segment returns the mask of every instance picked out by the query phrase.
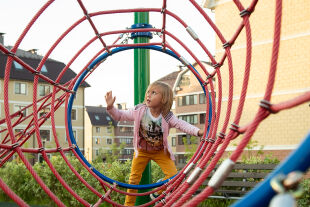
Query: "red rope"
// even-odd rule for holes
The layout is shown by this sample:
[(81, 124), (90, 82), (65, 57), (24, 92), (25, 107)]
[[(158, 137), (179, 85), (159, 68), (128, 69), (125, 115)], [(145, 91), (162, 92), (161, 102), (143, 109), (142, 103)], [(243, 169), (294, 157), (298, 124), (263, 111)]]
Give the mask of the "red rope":
[(161, 28), (162, 36), (162, 45), (164, 51), (166, 48), (166, 32), (165, 34), (166, 26), (166, 14), (167, 0), (163, 0), (162, 13), (162, 30)]
[[(162, 8), (145, 8), (112, 10), (89, 13), (81, 0), (77, 0), (84, 14), (85, 15), (69, 27), (55, 42), (41, 60), (39, 66), (35, 69), (16, 56), (17, 49), (25, 36), (39, 17), (53, 1), (48, 1), (36, 14), (24, 30), (13, 47), (10, 51), (0, 44), (0, 51), (8, 55), (4, 78), (4, 104), (5, 118), (0, 120), (0, 124), (7, 124), (0, 132), (5, 134), (0, 144), (0, 166), (7, 162), (16, 152), (31, 174), (41, 187), (58, 206), (65, 206), (49, 189), (36, 173), (25, 157), (23, 153), (41, 153), (54, 175), (66, 190), (85, 206), (91, 205), (73, 191), (58, 173), (47, 157), (47, 153), (59, 153), (75, 176), (93, 193), (97, 195), (99, 199), (95, 206), (100, 204), (103, 200), (115, 206), (124, 206), (113, 201), (109, 195), (113, 191), (127, 195), (141, 196), (150, 194), (164, 188), (168, 195), (161, 194), (157, 199), (139, 206), (149, 206), (164, 198), (167, 206), (196, 206), (213, 193), (214, 189), (208, 187), (194, 197), (192, 196), (207, 178), (222, 156), (230, 142), (241, 134), (244, 134), (240, 144), (230, 157), (231, 161), (236, 161), (249, 141), (259, 124), (271, 114), (300, 105), (310, 100), (310, 91), (292, 99), (279, 103), (271, 104), (270, 101), (274, 84), (279, 50), (282, 9), (282, 0), (277, 0), (276, 7), (273, 45), (269, 76), (264, 97), (256, 115), (250, 122), (243, 126), (238, 126), (242, 115), (249, 81), (252, 53), (251, 29), (249, 19), (258, 1), (253, 0), (248, 8), (244, 9), (239, 0), (233, 0), (241, 15), (242, 21), (228, 42), (211, 19), (195, 0), (189, 0), (192, 4), (211, 27), (223, 45), (225, 52), (218, 62), (199, 37), (195, 38), (196, 43), (201, 47), (205, 54), (211, 61), (215, 69), (210, 75), (204, 65), (189, 47), (176, 36), (166, 29), (167, 18), (174, 18), (184, 29), (188, 28), (188, 24), (178, 16), (167, 9), (167, 0), (163, 0)], [(110, 48), (121, 47), (161, 45), (163, 50), (167, 48), (174, 52), (178, 57), (182, 57), (172, 45), (167, 42), (167, 34), (177, 45), (182, 47), (191, 58), (202, 68), (203, 72), (208, 78), (204, 81), (201, 75), (189, 66), (188, 67), (204, 85), (204, 89), (207, 93), (206, 102), (206, 114), (212, 113), (211, 121), (207, 115), (204, 123), (206, 133), (209, 121), (211, 122), (208, 136), (204, 135), (195, 153), (183, 170), (165, 185), (144, 193), (128, 193), (101, 180), (80, 158), (75, 151), (70, 139), (67, 148), (62, 147), (58, 139), (55, 121), (55, 112), (65, 102), (65, 117), (68, 117), (67, 110), (68, 99), (74, 84), (78, 78), (98, 56), (104, 52), (110, 52)], [(68, 34), (86, 19), (96, 35), (83, 45), (62, 70), (55, 81), (40, 73), (44, 64), (53, 51)], [(152, 28), (134, 29), (124, 29), (100, 33), (91, 18), (100, 15), (107, 15), (134, 12), (162, 12), (162, 22), (161, 29)], [(26, 69), (34, 74), (33, 89), (33, 103), (10, 115), (9, 105), (8, 86), (11, 66), (13, 60), (19, 63)], [(228, 124), (231, 118), (234, 89), (234, 72), (231, 49), (244, 27), (246, 38), (246, 55), (243, 82), (238, 105), (232, 124), (226, 136)], [(120, 35), (110, 46), (103, 41), (103, 37), (108, 35), (127, 34), (131, 32), (162, 32), (161, 41), (155, 42), (134, 44), (130, 43), (122, 44), (118, 43)], [(59, 82), (65, 73), (78, 57), (97, 39), (102, 43), (103, 47), (93, 56), (79, 73), (70, 81), (62, 85)], [(79, 161), (100, 184), (105, 192), (106, 197), (101, 199), (102, 194), (86, 182), (69, 161), (65, 155), (65, 151), (72, 151)], [(40, 127), (47, 119), (51, 119), (52, 131), (56, 147), (44, 150), (39, 131)], [(228, 90), (227, 106), (220, 133), (217, 135), (223, 100), (222, 93), (223, 89), (222, 76), (223, 72), (228, 73), (228, 87), (224, 90)], [(37, 88), (39, 77), (53, 86), (53, 92), (42, 98), (37, 99)], [(202, 170), (201, 174), (192, 185), (186, 181), (185, 169), (195, 165)], [(28, 205), (20, 198), (0, 179), (0, 187), (7, 194), (20, 206)], [(23, 148), (24, 143), (35, 133), (39, 149)], [(13, 132), (13, 127), (28, 122), (26, 128), (20, 132)], [(40, 118), (36, 115), (48, 107), (52, 109)], [(32, 107), (34, 112), (24, 117), (22, 112)], [(215, 87), (212, 80), (213, 76), (217, 78), (217, 97), (215, 97)], [(100, 64), (100, 62), (84, 77), (83, 83)], [(228, 71), (224, 71), (220, 68), (226, 60), (228, 67)], [(211, 96), (212, 108), (209, 108), (209, 91)], [(164, 206), (161, 202), (155, 206)], [(68, 135), (68, 127), (66, 122), (66, 131)], [(57, 94), (61, 96), (56, 99)]]

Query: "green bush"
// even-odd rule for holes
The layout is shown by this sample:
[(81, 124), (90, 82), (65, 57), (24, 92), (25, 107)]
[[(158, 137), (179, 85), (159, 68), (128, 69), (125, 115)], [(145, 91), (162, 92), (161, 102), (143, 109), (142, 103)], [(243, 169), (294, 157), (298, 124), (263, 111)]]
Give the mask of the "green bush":
[(151, 167), (152, 171), (151, 169), (152, 173), (151, 171), (152, 175), (151, 173), (152, 177), (152, 182), (155, 183), (160, 179), (164, 178), (165, 176), (160, 167), (153, 161), (151, 161)]
[[(24, 164), (16, 161), (12, 161), (5, 164), (0, 170), (0, 177), (14, 192), (29, 204), (33, 205), (56, 206), (38, 184), (34, 179), (26, 168)], [(98, 201), (98, 197), (86, 187), (82, 183), (71, 171), (61, 156), (54, 156), (50, 159), (52, 164), (63, 179), (81, 198), (92, 204), (96, 203)], [(33, 168), (39, 176), (54, 194), (67, 206), (73, 206), (77, 207), (82, 206), (61, 184), (51, 171), (46, 162), (41, 163), (36, 163)], [(100, 159), (93, 163), (93, 167), (106, 176), (112, 179), (120, 182), (127, 183), (129, 178), (131, 166), (131, 161), (120, 162), (116, 159), (107, 160), (104, 164)], [(93, 187), (99, 192), (103, 194), (105, 193), (101, 185), (80, 163), (74, 156), (68, 156), (67, 158), (81, 176)], [(158, 165), (154, 162), (152, 162), (152, 174), (153, 182), (157, 182), (157, 180), (164, 177), (164, 175)], [(111, 195), (112, 200), (120, 204), (124, 203), (125, 195), (113, 192)], [(0, 202), (7, 202), (12, 200), (2, 191), (0, 191)], [(112, 206), (105, 202), (100, 206)], [(121, 189), (125, 191), (127, 189)]]
[[(31, 205), (35, 205), (56, 206), (33, 178), (23, 163), (13, 161), (5, 164), (0, 170), (0, 175), (2, 180), (20, 197), (26, 202)], [(74, 191), (83, 199), (92, 204), (96, 203), (99, 198), (92, 192), (74, 175), (65, 162), (60, 156), (52, 156), (51, 162), (59, 174)], [(39, 176), (54, 194), (67, 206), (82, 206), (61, 184), (51, 171), (46, 162), (42, 163), (36, 163), (33, 168)], [(123, 182), (127, 182), (130, 170), (130, 161), (121, 164), (118, 160), (112, 163), (94, 163), (94, 167), (110, 178)], [(81, 176), (93, 187), (100, 193), (104, 194), (105, 192), (100, 184), (79, 162), (75, 157), (69, 156), (68, 158), (70, 162)], [(124, 203), (124, 196), (119, 194), (113, 195), (112, 193), (113, 200), (120, 203)], [(0, 202), (12, 201), (3, 191), (0, 191)], [(101, 206), (108, 206), (106, 203)]]
[(301, 198), (300, 197), (297, 201), (299, 207), (309, 207), (310, 205), (310, 179), (304, 179), (301, 183), (302, 186), (304, 190), (304, 192)]
[[(0, 177), (13, 191), (30, 205), (56, 206), (38, 184), (34, 179), (26, 168), (24, 164), (16, 161), (12, 161), (5, 164), (0, 170)], [(91, 204), (98, 202), (98, 197), (81, 183), (79, 179), (73, 174), (61, 156), (53, 156), (50, 160), (57, 171), (70, 187), (82, 198)], [(61, 184), (52, 172), (45, 162), (41, 163), (37, 163), (32, 167), (54, 194), (67, 206), (73, 206), (77, 207), (82, 206)], [(123, 183), (128, 183), (131, 166), (131, 161), (121, 162), (117, 160), (108, 161), (104, 163), (99, 161), (92, 164), (99, 171), (108, 177)], [(69, 161), (83, 178), (93, 187), (99, 192), (103, 194), (105, 193), (101, 185), (80, 163), (74, 156), (68, 156)], [(222, 207), (231, 205), (231, 204), (236, 201), (227, 199), (217, 199), (209, 198), (202, 202), (199, 206), (213, 206)], [(310, 206), (310, 179), (305, 179), (302, 183), (306, 192), (303, 195), (298, 201), (298, 206)], [(244, 163), (278, 163), (279, 161), (273, 158), (272, 155), (268, 155), (264, 158), (253, 156), (248, 156), (248, 159), (243, 159)], [(153, 182), (157, 182), (157, 180), (164, 177), (164, 175), (159, 167), (156, 163), (152, 162), (152, 176)], [(122, 194), (113, 192), (111, 195), (112, 200), (121, 204), (124, 202), (125, 196)], [(9, 202), (12, 200), (2, 191), (0, 191), (0, 202)], [(100, 206), (112, 206), (105, 202)], [(125, 191), (127, 189), (121, 189)]]

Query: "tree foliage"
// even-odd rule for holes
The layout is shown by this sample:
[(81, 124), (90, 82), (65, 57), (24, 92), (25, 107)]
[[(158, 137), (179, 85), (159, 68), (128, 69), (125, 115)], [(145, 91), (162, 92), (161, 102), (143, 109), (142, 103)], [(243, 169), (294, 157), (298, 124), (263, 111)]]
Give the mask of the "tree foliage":
[[(31, 205), (56, 206), (53, 202), (42, 189), (26, 168), (24, 164), (15, 160), (7, 163), (0, 169), (0, 177), (12, 190), (26, 202)], [(53, 156), (51, 159), (51, 163), (59, 174), (72, 189), (82, 198), (91, 204), (95, 204), (99, 198), (84, 185), (72, 172), (61, 156)], [(42, 163), (36, 163), (33, 167), (34, 170), (54, 194), (67, 206), (73, 206), (77, 207), (82, 206), (62, 185), (55, 176), (45, 161)], [(101, 158), (92, 163), (93, 167), (106, 176), (112, 179), (120, 182), (127, 183), (129, 178), (131, 166), (131, 160), (123, 161), (119, 161), (116, 156), (112, 157), (109, 157), (104, 163)], [(90, 174), (74, 156), (67, 156), (69, 161), (84, 180), (99, 192), (104, 194), (105, 192), (99, 181), (95, 179), (93, 175)], [(156, 163), (152, 163), (152, 177), (155, 182), (164, 176), (160, 168)], [(118, 193), (111, 193), (111, 199), (116, 202), (123, 204), (125, 199), (125, 195)], [(9, 202), (12, 200), (2, 191), (0, 191), (0, 201), (5, 202)], [(111, 206), (105, 202), (100, 206)], [(127, 189), (121, 189), (125, 191)]]
[[(38, 184), (34, 179), (26, 168), (24, 164), (16, 161), (12, 161), (5, 164), (0, 170), (0, 177), (14, 192), (29, 204), (33, 205), (56, 206)], [(51, 159), (51, 163), (59, 174), (74, 191), (83, 199), (92, 204), (96, 203), (99, 198), (92, 192), (74, 175), (61, 156), (53, 156)], [(33, 168), (39, 176), (53, 193), (67, 206), (82, 206), (61, 184), (48, 166), (46, 162), (41, 163), (36, 163)], [(130, 168), (130, 162), (121, 163), (117, 160), (112, 163), (94, 163), (93, 166), (104, 174), (113, 179), (123, 182), (127, 182), (128, 178), (125, 176), (129, 174)], [(100, 193), (104, 194), (105, 192), (99, 181), (96, 180), (82, 165), (75, 157), (69, 156), (68, 158), (70, 162), (81, 176), (93, 187)], [(0, 201), (11, 201), (11, 199), (2, 191), (0, 191)], [(122, 203), (124, 199), (116, 196), (113, 200)]]

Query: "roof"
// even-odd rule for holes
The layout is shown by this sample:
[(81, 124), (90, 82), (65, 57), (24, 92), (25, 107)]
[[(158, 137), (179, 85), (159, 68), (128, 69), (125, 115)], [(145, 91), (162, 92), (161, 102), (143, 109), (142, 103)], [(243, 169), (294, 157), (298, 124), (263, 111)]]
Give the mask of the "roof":
[(92, 125), (101, 126), (108, 126), (112, 124), (114, 126), (118, 125), (117, 124), (117, 122), (107, 113), (106, 108), (107, 107), (97, 106), (85, 106)]
[[(47, 59), (44, 65), (45, 65), (46, 69), (46, 72), (44, 72), (42, 67), (41, 73), (51, 79), (55, 81), (66, 65), (64, 63), (51, 59)], [(33, 68), (36, 68), (42, 59), (43, 57), (34, 53), (18, 49), (16, 53), (17, 56)], [(12, 64), (10, 74), (10, 79), (30, 81), (34, 81), (34, 76), (31, 72), (24, 68), (18, 70), (14, 64)], [(71, 80), (76, 77), (77, 74), (72, 70), (69, 67), (59, 82), (63, 84)], [(4, 78), (4, 72), (6, 65), (7, 59), (7, 55), (0, 53), (0, 78)], [(81, 84), (81, 86), (86, 87), (90, 87), (90, 85), (86, 82), (85, 82)], [(46, 82), (45, 80), (39, 79), (40, 82)], [(10, 45), (7, 49), (11, 49)]]
[[(184, 72), (190, 69), (187, 68), (186, 69), (175, 71), (157, 80), (160, 81), (167, 83), (171, 88), (174, 88), (174, 86), (178, 76), (181, 72)], [(201, 63), (211, 66), (213, 65), (209, 62), (205, 61), (201, 61)], [(193, 66), (195, 67), (198, 63), (196, 62), (192, 64), (194, 65)]]
[(157, 80), (160, 81), (167, 83), (172, 89), (173, 87), (178, 75), (181, 71), (180, 69), (179, 71), (175, 71)]

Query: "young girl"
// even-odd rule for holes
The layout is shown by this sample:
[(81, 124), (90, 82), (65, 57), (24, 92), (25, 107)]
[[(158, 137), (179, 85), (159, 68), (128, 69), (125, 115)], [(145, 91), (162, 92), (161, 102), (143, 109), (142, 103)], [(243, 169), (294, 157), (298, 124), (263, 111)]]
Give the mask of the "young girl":
[[(134, 109), (124, 110), (119, 110), (113, 107), (115, 100), (111, 91), (107, 93), (105, 97), (107, 105), (107, 111), (115, 120), (124, 121), (134, 121), (134, 136), (133, 140), (134, 152), (129, 183), (135, 185), (139, 184), (143, 171), (150, 160), (154, 160), (161, 168), (165, 176), (165, 180), (175, 175), (177, 172), (174, 161), (175, 159), (167, 139), (169, 133), (169, 129), (173, 127), (193, 136), (203, 136), (203, 131), (196, 127), (186, 122), (175, 117), (170, 110), (173, 102), (173, 93), (170, 86), (163, 82), (157, 81), (148, 86), (143, 104), (136, 105)], [(135, 196), (126, 196), (125, 206), (134, 206), (136, 198)], [(126, 192), (137, 192), (137, 190), (131, 189)]]

